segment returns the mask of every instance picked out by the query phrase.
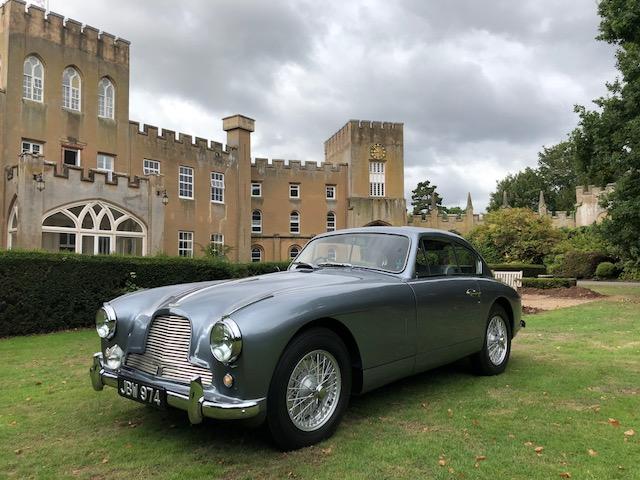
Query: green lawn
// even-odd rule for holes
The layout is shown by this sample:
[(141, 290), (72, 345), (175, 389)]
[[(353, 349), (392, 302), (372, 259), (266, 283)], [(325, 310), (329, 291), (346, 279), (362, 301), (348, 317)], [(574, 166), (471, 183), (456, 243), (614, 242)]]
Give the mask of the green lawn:
[(190, 427), (185, 412), (160, 412), (118, 397), (114, 389), (93, 392), (87, 374), (91, 355), (98, 347), (97, 335), (90, 330), (0, 340), (0, 478), (102, 478), (106, 479), (157, 478), (321, 478), (336, 479), (425, 478), (553, 479), (568, 471), (573, 479), (640, 479), (640, 288), (601, 287), (612, 297), (582, 306), (526, 317), (528, 326), (514, 342), (511, 363), (505, 375), (483, 379), (469, 374), (464, 362), (411, 378), (354, 399), (336, 436), (317, 446), (286, 454), (274, 450), (264, 432), (213, 421)]

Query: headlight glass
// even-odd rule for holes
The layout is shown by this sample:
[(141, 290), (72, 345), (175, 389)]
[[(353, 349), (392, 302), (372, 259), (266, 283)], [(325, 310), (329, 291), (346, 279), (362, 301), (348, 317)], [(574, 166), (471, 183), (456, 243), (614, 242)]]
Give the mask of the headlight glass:
[(232, 362), (238, 358), (242, 348), (242, 344), (241, 333), (236, 323), (228, 317), (217, 322), (213, 327), (211, 331), (210, 338), (211, 350), (216, 360), (226, 364)]
[(96, 331), (101, 338), (108, 339), (112, 338), (115, 334), (116, 326), (116, 315), (114, 309), (106, 303), (102, 308), (98, 310), (95, 321), (96, 323)]

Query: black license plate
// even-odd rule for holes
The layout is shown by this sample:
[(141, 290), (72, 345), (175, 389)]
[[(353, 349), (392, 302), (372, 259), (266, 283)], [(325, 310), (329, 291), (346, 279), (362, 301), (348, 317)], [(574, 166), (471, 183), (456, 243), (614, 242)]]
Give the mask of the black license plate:
[(118, 392), (120, 396), (137, 401), (141, 403), (147, 404), (162, 408), (166, 407), (166, 392), (164, 389), (149, 385), (138, 381), (118, 376)]

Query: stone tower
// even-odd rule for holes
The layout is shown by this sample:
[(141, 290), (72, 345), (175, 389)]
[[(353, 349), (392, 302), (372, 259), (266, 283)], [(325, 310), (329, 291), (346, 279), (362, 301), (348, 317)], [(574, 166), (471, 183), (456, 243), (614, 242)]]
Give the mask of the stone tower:
[(406, 225), (406, 203), (404, 195), (403, 123), (399, 123), (350, 120), (347, 124), (325, 142), (325, 162), (348, 165), (348, 202), (347, 227), (355, 227), (369, 225)]

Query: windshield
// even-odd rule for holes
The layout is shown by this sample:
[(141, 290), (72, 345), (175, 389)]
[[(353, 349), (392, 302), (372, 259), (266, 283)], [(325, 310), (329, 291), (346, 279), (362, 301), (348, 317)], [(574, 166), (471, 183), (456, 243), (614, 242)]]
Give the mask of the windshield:
[(295, 260), (292, 265), (306, 264), (311, 267), (349, 266), (375, 269), (394, 273), (398, 273), (404, 270), (409, 250), (410, 240), (406, 237), (401, 235), (378, 233), (346, 233), (322, 237), (311, 240), (304, 248)]

